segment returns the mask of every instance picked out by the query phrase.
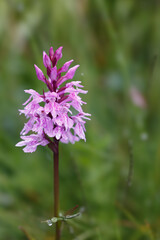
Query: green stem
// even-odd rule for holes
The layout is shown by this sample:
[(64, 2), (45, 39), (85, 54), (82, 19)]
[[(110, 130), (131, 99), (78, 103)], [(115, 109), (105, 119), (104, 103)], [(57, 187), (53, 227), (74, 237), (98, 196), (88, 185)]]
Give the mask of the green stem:
[[(53, 168), (54, 174), (54, 215), (55, 217), (59, 217), (59, 140), (58, 142), (55, 138), (54, 140), (55, 145), (54, 156), (54, 170)], [(58, 221), (56, 224), (56, 236), (55, 240), (60, 240), (60, 225)]]

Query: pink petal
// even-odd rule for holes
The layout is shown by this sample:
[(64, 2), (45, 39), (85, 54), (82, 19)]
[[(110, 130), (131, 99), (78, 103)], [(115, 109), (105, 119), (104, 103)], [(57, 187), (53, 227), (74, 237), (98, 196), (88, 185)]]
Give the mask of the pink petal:
[(62, 59), (62, 51), (63, 47), (62, 46), (60, 47), (56, 50), (54, 54), (54, 58), (56, 58), (57, 62), (61, 57)]
[(23, 151), (26, 153), (30, 153), (29, 152), (31, 153), (36, 151), (37, 147), (37, 145), (34, 145), (30, 146), (26, 146), (24, 149), (23, 147)]
[(43, 139), (40, 143), (40, 145), (45, 146), (50, 142), (46, 139)]
[(69, 69), (67, 73), (57, 81), (57, 86), (59, 86), (64, 82), (67, 80), (69, 80), (73, 78), (75, 73), (77, 69), (80, 65), (77, 65)]
[(55, 121), (58, 126), (62, 126), (64, 122), (64, 118), (63, 118), (59, 116), (60, 117), (57, 117)]
[(79, 102), (75, 101), (72, 101), (71, 104), (77, 111), (82, 112), (83, 112), (82, 108)]
[(46, 68), (49, 67), (47, 68), (51, 68), (51, 62), (49, 57), (45, 52), (44, 50), (43, 55), (43, 63)]
[(71, 129), (73, 127), (74, 123), (74, 122), (69, 116), (68, 119), (68, 128)]
[(56, 80), (57, 76), (57, 67), (56, 66), (51, 69), (50, 77), (53, 83), (54, 80)]
[(45, 77), (42, 71), (41, 72), (41, 68), (40, 70), (35, 64), (34, 66), (36, 71), (37, 77), (38, 79), (44, 82), (45, 82)]
[(67, 62), (58, 70), (59, 75), (61, 72), (65, 72), (68, 71), (70, 64), (75, 60), (71, 60)]
[(60, 139), (62, 132), (60, 127), (56, 127), (53, 131), (54, 135), (58, 141)]
[(25, 141), (21, 141), (19, 142), (14, 146), (19, 147), (27, 145), (26, 144), (26, 142)]
[(67, 140), (73, 144), (77, 141), (79, 141), (79, 137), (75, 136), (74, 137), (70, 131), (67, 131), (66, 134), (68, 138), (69, 139)]
[(68, 80), (73, 78), (75, 73), (77, 69), (80, 65), (77, 65), (69, 69), (69, 70), (66, 74), (65, 76), (67, 80), (68, 78)]
[(73, 82), (66, 83), (66, 87), (70, 87), (74, 86), (83, 88), (84, 86), (80, 84), (82, 82), (80, 81), (71, 81)]
[(40, 96), (40, 94), (34, 90), (32, 89), (28, 89), (30, 90), (24, 90), (24, 92), (35, 96)]
[(48, 103), (46, 103), (44, 107), (44, 110), (46, 114), (47, 114), (52, 111), (52, 103), (50, 102)]
[(45, 120), (46, 125), (44, 129), (45, 132), (49, 137), (53, 137), (54, 136), (53, 131), (53, 123), (51, 119), (52, 118), (47, 117)]
[(77, 123), (74, 129), (75, 132), (80, 138), (85, 140), (86, 142), (86, 140), (85, 136), (84, 131), (80, 123)]
[(49, 56), (51, 61), (53, 61), (54, 54), (53, 47), (51, 47), (49, 51)]

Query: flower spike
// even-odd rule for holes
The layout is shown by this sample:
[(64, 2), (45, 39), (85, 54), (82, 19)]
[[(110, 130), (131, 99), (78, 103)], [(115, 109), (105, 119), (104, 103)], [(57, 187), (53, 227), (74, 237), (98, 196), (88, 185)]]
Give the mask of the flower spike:
[[(80, 81), (73, 81), (65, 83), (68, 80), (72, 80), (79, 65), (69, 68), (73, 60), (66, 62), (61, 68), (57, 69), (57, 62), (62, 56), (62, 47), (60, 47), (54, 52), (52, 46), (49, 51), (49, 56), (43, 51), (43, 63), (46, 69), (46, 73), (48, 77), (45, 76), (40, 68), (35, 65), (36, 74), (38, 79), (44, 82), (48, 88), (48, 92), (44, 92), (44, 89), (42, 95), (32, 89), (24, 91), (30, 95), (29, 99), (23, 104), (25, 109), (19, 110), (20, 114), (24, 114), (28, 120), (21, 132), (21, 137), (22, 141), (15, 146), (24, 146), (24, 152), (32, 152), (36, 151), (38, 144), (43, 146), (47, 145), (51, 148), (54, 142), (50, 139), (55, 139), (64, 143), (68, 143), (71, 142), (72, 144), (82, 139), (86, 142), (85, 133), (85, 126), (86, 120), (90, 120), (90, 114), (83, 112), (82, 105), (87, 103), (82, 101), (82, 100), (79, 94), (85, 94), (88, 92), (80, 88), (84, 88)], [(71, 108), (75, 109), (77, 113), (73, 115)], [(66, 72), (63, 76), (60, 75)], [(29, 135), (30, 131), (32, 133)], [(61, 87), (62, 82), (63, 86)]]

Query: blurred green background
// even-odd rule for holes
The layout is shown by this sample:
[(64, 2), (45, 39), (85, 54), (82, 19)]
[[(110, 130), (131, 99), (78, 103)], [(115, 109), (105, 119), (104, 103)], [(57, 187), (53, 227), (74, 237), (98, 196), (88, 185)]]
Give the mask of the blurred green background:
[(32, 88), (41, 93), (44, 86), (35, 76), (34, 63), (44, 70), (42, 62), (42, 50), (49, 51), (50, 45), (55, 49), (63, 45), (63, 58), (59, 61), (59, 66), (70, 59), (74, 59), (76, 64), (80, 64), (74, 79), (82, 81), (88, 93), (83, 99), (88, 103), (84, 110), (92, 114), (92, 120), (87, 122), (87, 142), (80, 141), (74, 145), (60, 144), (60, 196), (61, 208), (64, 212), (78, 204), (78, 206), (86, 208), (81, 218), (72, 220), (64, 224), (62, 239), (90, 240), (156, 240), (160, 239), (160, 126), (160, 61), (159, 57), (160, 49), (160, 0), (111, 0), (22, 0), (0, 0), (0, 137), (1, 141), (0, 148), (0, 240), (53, 240), (54, 226), (50, 227), (40, 221), (53, 217), (52, 168), (52, 155), (48, 148), (39, 147), (34, 154), (25, 154), (21, 148), (16, 148), (15, 144), (20, 140), (19, 135), (25, 121), (24, 117), (18, 115), (18, 109), (22, 108), (22, 104), (29, 96), (22, 90)]

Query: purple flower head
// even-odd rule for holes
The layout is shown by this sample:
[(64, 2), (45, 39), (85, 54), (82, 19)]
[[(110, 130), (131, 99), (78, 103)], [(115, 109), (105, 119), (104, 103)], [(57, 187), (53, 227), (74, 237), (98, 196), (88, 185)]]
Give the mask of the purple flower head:
[(82, 105), (87, 103), (82, 101), (82, 100), (79, 94), (85, 94), (88, 92), (80, 88), (84, 88), (80, 81), (76, 81), (66, 82), (68, 80), (72, 80), (79, 65), (77, 65), (69, 69), (70, 66), (73, 60), (66, 62), (61, 68), (57, 69), (57, 63), (60, 58), (62, 58), (62, 47), (60, 47), (54, 52), (52, 46), (49, 51), (49, 56), (43, 51), (43, 63), (46, 69), (47, 77), (43, 74), (42, 70), (35, 65), (36, 74), (38, 79), (42, 81), (47, 85), (49, 91), (40, 94), (34, 90), (25, 90), (26, 93), (30, 94), (29, 98), (23, 105), (25, 106), (23, 110), (19, 110), (20, 114), (24, 114), (28, 120), (21, 132), (21, 137), (22, 141), (16, 144), (16, 146), (24, 146), (24, 152), (32, 152), (36, 151), (37, 146), (40, 145), (44, 146), (47, 145), (54, 144), (53, 138), (64, 143), (72, 142), (72, 144), (81, 139), (86, 141), (85, 134), (85, 126), (86, 120), (91, 120), (87, 117), (91, 115), (82, 111)]

